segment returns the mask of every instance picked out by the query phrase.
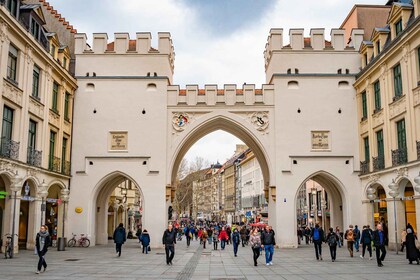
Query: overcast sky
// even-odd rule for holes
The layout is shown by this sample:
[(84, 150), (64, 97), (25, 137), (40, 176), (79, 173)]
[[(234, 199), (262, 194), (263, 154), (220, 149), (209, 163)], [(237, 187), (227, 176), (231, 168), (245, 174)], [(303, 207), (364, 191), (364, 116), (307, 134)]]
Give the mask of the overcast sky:
[[(288, 34), (288, 28), (305, 28), (305, 35), (308, 36), (310, 28), (325, 28), (325, 34), (329, 35), (330, 29), (339, 27), (354, 4), (385, 4), (387, 0), (303, 0), (297, 1), (275, 0), (70, 0), (49, 0), (50, 4), (56, 9), (81, 33), (87, 33), (88, 41), (92, 39), (92, 32), (107, 32), (111, 41), (115, 32), (129, 32), (133, 40), (136, 32), (151, 32), (153, 39), (152, 45), (157, 48), (157, 32), (170, 31), (175, 49), (175, 68), (174, 83), (183, 87), (187, 84), (197, 84), (201, 87), (206, 84), (218, 84), (219, 88), (226, 84), (237, 84), (239, 88), (245, 82), (260, 88), (265, 80), (263, 53), (270, 28), (284, 28), (284, 34)], [(205, 157), (209, 162), (222, 161), (231, 156), (238, 140), (223, 133), (213, 133), (202, 139), (191, 149), (187, 156), (190, 160), (198, 155)], [(287, 35), (283, 40), (288, 41)]]

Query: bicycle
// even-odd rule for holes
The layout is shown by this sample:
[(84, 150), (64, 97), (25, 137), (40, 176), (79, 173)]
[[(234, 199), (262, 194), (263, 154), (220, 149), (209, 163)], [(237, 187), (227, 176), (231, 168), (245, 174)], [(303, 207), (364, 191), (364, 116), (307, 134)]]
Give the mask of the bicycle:
[(79, 246), (84, 247), (86, 248), (90, 246), (90, 241), (87, 236), (88, 235), (83, 234), (79, 234), (81, 235), (80, 239), (76, 240), (76, 236), (78, 235), (72, 233), (73, 237), (67, 242), (68, 247), (74, 247), (77, 243), (78, 245)]
[[(13, 258), (13, 253), (12, 255), (13, 247), (12, 240), (12, 235), (10, 234), (5, 234), (4, 236), (6, 237), (5, 248), (4, 253), (5, 251), (5, 259), (10, 258), (10, 259)], [(16, 233), (15, 236), (18, 236)]]

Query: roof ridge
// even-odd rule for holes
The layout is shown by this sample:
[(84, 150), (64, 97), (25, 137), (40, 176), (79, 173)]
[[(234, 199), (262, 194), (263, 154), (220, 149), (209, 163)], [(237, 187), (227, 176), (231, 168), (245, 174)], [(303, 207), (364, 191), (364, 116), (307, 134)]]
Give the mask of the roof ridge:
[(77, 33), (77, 29), (73, 28), (73, 24), (72, 26), (68, 21), (66, 21), (64, 17), (62, 17), (60, 13), (55, 9), (53, 7), (50, 3), (45, 0), (39, 0), (40, 3), (48, 10), (49, 10), (52, 15), (56, 18), (58, 18), (58, 21), (63, 23), (62, 24), (67, 27), (65, 28), (71, 31), (69, 32), (74, 34)]

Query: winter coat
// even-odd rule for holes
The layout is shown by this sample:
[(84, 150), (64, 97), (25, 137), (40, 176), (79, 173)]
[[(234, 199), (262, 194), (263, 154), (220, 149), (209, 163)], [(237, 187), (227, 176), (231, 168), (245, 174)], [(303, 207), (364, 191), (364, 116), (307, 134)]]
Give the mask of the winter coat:
[(380, 238), (378, 229), (377, 231), (376, 229), (373, 233), (373, 239), (375, 247), (381, 246), (385, 246), (388, 242), (386, 233), (383, 231), (382, 230), (383, 238), (383, 244), (380, 243)]
[(170, 231), (167, 229), (166, 231), (165, 229), (162, 239), (162, 243), (165, 245), (172, 245), (176, 244), (176, 231), (174, 230)]
[(234, 231), (234, 233), (232, 235), (232, 241), (233, 243), (238, 244), (240, 243), (240, 235), (238, 231)]
[(361, 243), (364, 244), (370, 244), (372, 240), (371, 231), (368, 229), (364, 229), (362, 232), (361, 239)]
[(126, 232), (124, 227), (117, 227), (115, 230), (113, 235), (114, 243), (119, 244), (124, 244), (126, 240)]
[(247, 232), (246, 228), (243, 227), (240, 231), (240, 233), (241, 239), (246, 240), (247, 236)]
[(417, 258), (419, 257), (419, 251), (417, 248), (415, 243), (416, 237), (413, 233), (408, 233), (406, 237), (406, 257), (409, 261), (413, 261), (418, 259)]
[(228, 240), (228, 235), (226, 231), (227, 230), (221, 230), (219, 234), (219, 240), (226, 240), (224, 241)]
[(149, 232), (145, 232), (140, 235), (140, 240), (143, 246), (145, 247), (149, 246), (150, 242), (150, 237), (148, 233)]
[(256, 235), (252, 234), (250, 236), (249, 243), (252, 248), (256, 248), (261, 247), (261, 235), (259, 234)]
[(263, 231), (261, 235), (261, 240), (263, 245), (276, 245), (274, 234), (275, 236), (275, 234), (273, 230), (269, 230), (271, 231)]
[(204, 241), (206, 241), (208, 237), (208, 235), (207, 231), (203, 230), (201, 234), (201, 239)]
[[(39, 232), (36, 236), (36, 249), (39, 256), (44, 256), (48, 250), (49, 243), (50, 245), (51, 243), (51, 238), (47, 230), (45, 233)], [(44, 239), (43, 242), (44, 240), (43, 244), (40, 242), (43, 238)], [(41, 248), (42, 246), (42, 250)]]
[(339, 236), (334, 232), (329, 232), (326, 238), (326, 243), (327, 241), (329, 246), (334, 246), (334, 243), (331, 243), (330, 245), (330, 240), (333, 241), (334, 241), (335, 238), (335, 247), (338, 244), (339, 240)]
[[(320, 227), (318, 227), (319, 236), (319, 240), (316, 241), (324, 242), (325, 240), (324, 232), (322, 228)], [(316, 228), (313, 228), (311, 231), (310, 237), (311, 235), (312, 239), (314, 237), (314, 233)]]

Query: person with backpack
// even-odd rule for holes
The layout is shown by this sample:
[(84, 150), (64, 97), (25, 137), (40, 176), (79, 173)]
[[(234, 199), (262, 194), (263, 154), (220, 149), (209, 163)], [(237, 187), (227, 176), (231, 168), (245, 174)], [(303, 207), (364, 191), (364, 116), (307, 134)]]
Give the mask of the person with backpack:
[(323, 229), (320, 227), (318, 223), (317, 223), (311, 232), (311, 239), (313, 240), (315, 251), (317, 261), (318, 259), (323, 260), (322, 255), (322, 242), (324, 242), (325, 238)]
[(338, 246), (339, 239), (338, 235), (335, 233), (333, 227), (329, 228), (329, 232), (326, 238), (327, 243), (330, 249), (330, 253), (332, 262), (335, 262), (336, 258), (337, 244)]
[(373, 259), (372, 258), (372, 245), (371, 247), (372, 239), (372, 235), (371, 230), (367, 227), (369, 226), (363, 226), (363, 228), (360, 241), (362, 245), (362, 255), (360, 255), (360, 258), (364, 258), (366, 249), (367, 247), (369, 254), (369, 260)]
[(239, 232), (237, 228), (236, 227), (233, 231), (231, 241), (232, 239), (233, 248), (234, 252), (234, 256), (237, 257), (238, 247), (241, 241), (240, 233)]
[(150, 249), (150, 238), (149, 234), (145, 228), (139, 238), (142, 244), (142, 253), (148, 254), (148, 252)]
[(345, 232), (345, 236), (344, 237), (347, 241), (347, 248), (350, 254), (350, 257), (353, 257), (353, 248), (354, 244), (355, 236), (353, 228), (353, 225), (349, 225), (349, 229)]
[(354, 232), (355, 238), (354, 243), (354, 247), (356, 250), (356, 252), (359, 252), (359, 248), (360, 236), (360, 231), (357, 225), (355, 225), (353, 232)]

